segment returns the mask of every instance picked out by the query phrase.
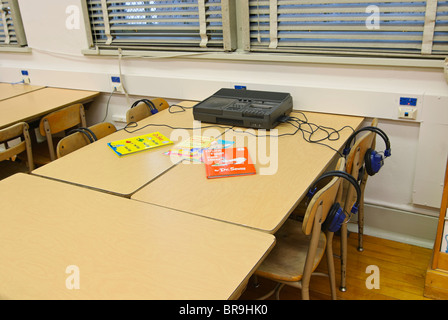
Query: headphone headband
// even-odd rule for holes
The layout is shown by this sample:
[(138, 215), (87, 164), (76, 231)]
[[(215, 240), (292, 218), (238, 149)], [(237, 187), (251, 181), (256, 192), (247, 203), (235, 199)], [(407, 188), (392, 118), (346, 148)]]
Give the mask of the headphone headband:
[(380, 136), (383, 140), (384, 141), (386, 146), (386, 150), (384, 152), (384, 156), (387, 157), (391, 156), (391, 148), (389, 139), (387, 135), (384, 131), (377, 127), (368, 126), (360, 129), (354, 132), (348, 139), (345, 146), (343, 153), (345, 156), (349, 154), (351, 148), (350, 146), (352, 141), (355, 137), (355, 136), (361, 132), (365, 131), (369, 131), (374, 132)]
[(98, 140), (96, 136), (93, 131), (88, 128), (83, 127), (79, 127), (79, 128), (74, 129), (69, 132), (69, 134), (77, 132), (80, 132), (87, 136), (87, 137), (91, 143)]
[(335, 176), (343, 178), (348, 181), (351, 185), (352, 184), (356, 191), (357, 197), (357, 199), (355, 203), (352, 208), (351, 212), (355, 214), (358, 212), (359, 205), (361, 200), (361, 190), (355, 178), (346, 172), (338, 170), (333, 170), (335, 171), (330, 171), (326, 172), (319, 177), (315, 182), (313, 187), (311, 188), (310, 189), (307, 195), (308, 197), (312, 198), (316, 192), (318, 182), (328, 177), (333, 177)]
[(158, 113), (158, 110), (152, 101), (148, 99), (141, 99), (136, 101), (132, 104), (131, 108), (133, 108), (135, 107), (141, 102), (145, 103), (149, 109), (152, 115), (153, 114)]

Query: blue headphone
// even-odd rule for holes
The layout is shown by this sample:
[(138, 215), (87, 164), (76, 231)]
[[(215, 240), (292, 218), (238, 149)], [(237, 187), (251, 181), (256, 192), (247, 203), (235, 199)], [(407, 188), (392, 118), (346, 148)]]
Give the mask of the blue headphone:
[(77, 133), (75, 132), (80, 132), (86, 136), (90, 142), (91, 143), (98, 140), (96, 136), (93, 132), (93, 131), (88, 128), (83, 127), (79, 127), (79, 128), (74, 129), (68, 132), (68, 134)]
[[(346, 172), (337, 170), (329, 171), (321, 175), (316, 181), (313, 186), (309, 190), (307, 196), (311, 199), (317, 191), (317, 184), (322, 180), (329, 177), (335, 177), (335, 176), (343, 178), (353, 185), (356, 191), (357, 199), (351, 210), (351, 213), (356, 214), (358, 210), (361, 199), (361, 190), (355, 178)], [(335, 202), (331, 207), (324, 222), (322, 224), (322, 230), (324, 231), (337, 232), (341, 227), (347, 216), (345, 212), (339, 203)]]
[(151, 100), (147, 99), (142, 99), (135, 101), (131, 106), (131, 108), (133, 108), (137, 106), (138, 104), (142, 102), (146, 104), (146, 105), (149, 109), (151, 114), (159, 113), (158, 112), (158, 110), (155, 105)]
[(384, 152), (384, 156), (378, 152), (370, 148), (367, 150), (364, 158), (365, 162), (365, 168), (368, 174), (371, 176), (375, 175), (381, 168), (384, 164), (384, 158), (391, 156), (391, 149), (390, 142), (388, 137), (384, 131), (376, 127), (369, 126), (360, 129), (354, 132), (348, 139), (343, 152), (344, 156), (348, 155), (351, 149), (350, 145), (355, 136), (359, 133), (365, 131), (369, 131), (374, 132), (380, 136), (384, 140), (386, 147)]

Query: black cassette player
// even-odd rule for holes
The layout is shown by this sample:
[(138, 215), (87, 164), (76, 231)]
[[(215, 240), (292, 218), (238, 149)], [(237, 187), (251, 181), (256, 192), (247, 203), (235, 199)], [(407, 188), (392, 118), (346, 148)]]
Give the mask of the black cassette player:
[(205, 122), (219, 124), (260, 129), (273, 129), (279, 122), (277, 120), (283, 117), (289, 115), (293, 107), (292, 96), (288, 93), (248, 90), (232, 89), (223, 88), (208, 98), (200, 102), (193, 107), (193, 111), (194, 119)]

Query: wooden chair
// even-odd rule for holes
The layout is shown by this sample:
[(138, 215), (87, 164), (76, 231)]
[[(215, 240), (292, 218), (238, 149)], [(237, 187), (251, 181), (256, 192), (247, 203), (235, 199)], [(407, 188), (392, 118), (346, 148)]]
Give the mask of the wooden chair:
[[(143, 102), (138, 103), (136, 106), (129, 109), (126, 114), (126, 119), (127, 123), (132, 122), (137, 122), (147, 117), (152, 115), (151, 111), (147, 104)], [(157, 109), (159, 111), (169, 108), (169, 105), (164, 99), (160, 98), (156, 98), (150, 100), (154, 105)]]
[(97, 124), (96, 124), (89, 127), (89, 128), (95, 135), (97, 140), (102, 139), (102, 138), (111, 134), (118, 130), (116, 128), (112, 123), (106, 122), (102, 122)]
[[(358, 250), (362, 252), (363, 248), (362, 240), (364, 221), (364, 192), (368, 176), (367, 172), (361, 169), (364, 165), (364, 160), (366, 152), (369, 148), (375, 149), (376, 134), (374, 132), (366, 131), (366, 133), (360, 136), (351, 148), (349, 153), (346, 157), (346, 172), (353, 176), (356, 180), (360, 181), (361, 197), (358, 214)], [(346, 291), (346, 279), (347, 245), (347, 239), (348, 235), (347, 224), (343, 224), (341, 231), (341, 280), (340, 291)], [(353, 188), (347, 188), (344, 192), (345, 206), (344, 204), (345, 211), (349, 208), (351, 203), (356, 196)], [(375, 118), (370, 125), (376, 127), (378, 124), (378, 119)]]
[[(324, 275), (329, 277), (331, 294), (332, 299), (336, 300), (336, 290), (334, 265), (332, 245), (332, 241), (334, 233), (330, 231), (322, 232), (322, 224), (325, 220), (333, 204), (342, 197), (341, 177), (334, 177), (312, 197), (307, 207), (305, 215), (302, 223), (293, 219), (288, 219), (275, 235), (277, 244), (255, 273), (255, 275), (270, 279), (278, 282), (277, 287), (260, 299), (266, 298), (275, 293), (278, 300), (279, 294), (285, 284), (296, 287), (301, 288), (302, 295), (302, 299), (309, 300), (309, 286), (311, 275)], [(326, 251), (326, 255), (328, 268), (328, 274), (318, 273), (313, 273)], [(337, 163), (336, 170), (345, 170), (345, 161), (342, 157)]]
[[(0, 131), (0, 144), (4, 144), (4, 150), (0, 150), (0, 179), (6, 178), (6, 177), (18, 172), (31, 172), (34, 168), (31, 142), (28, 123), (21, 122), (1, 130)], [(20, 154), (25, 151), (26, 151), (27, 166), (23, 163), (11, 159)], [(18, 138), (20, 137), (21, 141), (10, 145), (7, 143)]]
[(106, 122), (102, 122), (91, 126), (88, 129), (93, 133), (94, 137), (90, 136), (90, 134), (87, 130), (85, 131), (82, 130), (77, 132), (72, 133), (61, 139), (58, 144), (56, 150), (58, 158), (62, 157), (87, 145), (92, 142), (100, 139), (116, 131), (116, 127), (111, 123)]
[(60, 158), (87, 145), (91, 142), (90, 141), (88, 137), (82, 132), (75, 132), (66, 136), (59, 141), (56, 148), (57, 158)]
[[(55, 147), (62, 138), (53, 136), (69, 129), (79, 126), (86, 127), (86, 120), (83, 104), (75, 104), (57, 111), (51, 113), (43, 117), (40, 122), (39, 127), (40, 134), (46, 137), (47, 142), (38, 144), (34, 154), (35, 156), (35, 162), (38, 164), (45, 164), (56, 159), (56, 154)], [(46, 148), (42, 145), (47, 144)]]

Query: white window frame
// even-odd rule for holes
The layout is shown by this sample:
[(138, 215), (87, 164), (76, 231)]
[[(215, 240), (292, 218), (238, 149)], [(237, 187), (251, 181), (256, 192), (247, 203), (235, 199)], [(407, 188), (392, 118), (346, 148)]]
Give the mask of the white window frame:
[[(195, 18), (190, 23), (183, 25), (177, 25), (178, 22), (173, 20), (173, 5), (165, 3), (157, 3), (143, 4), (142, 8), (146, 8), (141, 15), (131, 10), (137, 10), (142, 1), (90, 0), (97, 8), (101, 8), (101, 17), (97, 13), (94, 20), (89, 16), (89, 0), (83, 0), (82, 2), (88, 36), (89, 47), (108, 50), (116, 48), (127, 49), (141, 50), (154, 51), (197, 51), (201, 52), (214, 51), (232, 51), (235, 46), (231, 37), (229, 13), (229, 0), (222, 0), (215, 5), (205, 0), (198, 0), (196, 4), (187, 2), (183, 7), (188, 11), (179, 10), (179, 16), (183, 16), (187, 19)], [(129, 24), (135, 19), (135, 26), (139, 26), (143, 36), (127, 37), (130, 28)], [(149, 19), (147, 9), (156, 10), (157, 7), (160, 13), (156, 13)], [(122, 3), (129, 2), (129, 14), (124, 12)], [(162, 36), (167, 31), (172, 31), (176, 32), (176, 37)], [(172, 22), (165, 30), (158, 25), (167, 22)], [(185, 37), (184, 43), (179, 42), (177, 37), (183, 38), (184, 32), (190, 34)], [(221, 21), (212, 16), (219, 13), (223, 12)], [(222, 36), (222, 40), (212, 37), (214, 33)], [(219, 7), (220, 11), (215, 10), (209, 11), (211, 7)], [(111, 11), (116, 6), (118, 7), (118, 11)], [(121, 24), (120, 21), (126, 21), (126, 25)], [(96, 39), (97, 34), (101, 34), (100, 38)], [(194, 40), (193, 35), (201, 40)], [(219, 24), (213, 24), (213, 20)], [(143, 39), (144, 35), (148, 38)], [(164, 17), (172, 17), (167, 19)]]
[(424, 1), (420, 0), (327, 0), (323, 1), (309, 0), (294, 1), (288, 0), (250, 0), (250, 22), (249, 41), (250, 51), (332, 54), (341, 54), (355, 56), (380, 56), (430, 58), (442, 58), (448, 54), (447, 34), (448, 28), (446, 24), (448, 20), (448, 1), (428, 0)]
[[(0, 52), (15, 52), (28, 51), (26, 38), (23, 26), (18, 0), (0, 0), (0, 33), (4, 36), (4, 40), (0, 42)], [(12, 24), (7, 22), (5, 25), (5, 20), (13, 23)]]
[[(125, 48), (112, 50), (108, 49), (97, 48), (93, 46), (82, 51), (86, 55), (119, 56), (150, 58), (167, 58), (178, 57), (196, 59), (205, 59), (268, 62), (306, 63), (327, 64), (335, 64), (367, 66), (405, 67), (438, 68), (446, 68), (445, 57), (429, 58), (422, 56), (414, 55), (413, 57), (393, 56), (377, 56), (373, 55), (359, 56), (348, 56), (326, 53), (328, 54), (315, 54), (311, 52), (296, 53), (284, 52), (252, 52), (250, 46), (249, 0), (229, 0), (229, 22), (231, 25), (230, 31), (232, 44), (237, 49), (227, 52), (199, 52), (201, 51), (187, 52), (130, 50)], [(88, 37), (91, 39), (90, 27), (88, 27)], [(90, 25), (88, 17), (86, 18), (86, 25)], [(432, 32), (429, 26), (429, 32), (426, 27), (427, 34)], [(425, 37), (426, 41), (431, 38)], [(88, 14), (85, 10), (84, 14)]]

